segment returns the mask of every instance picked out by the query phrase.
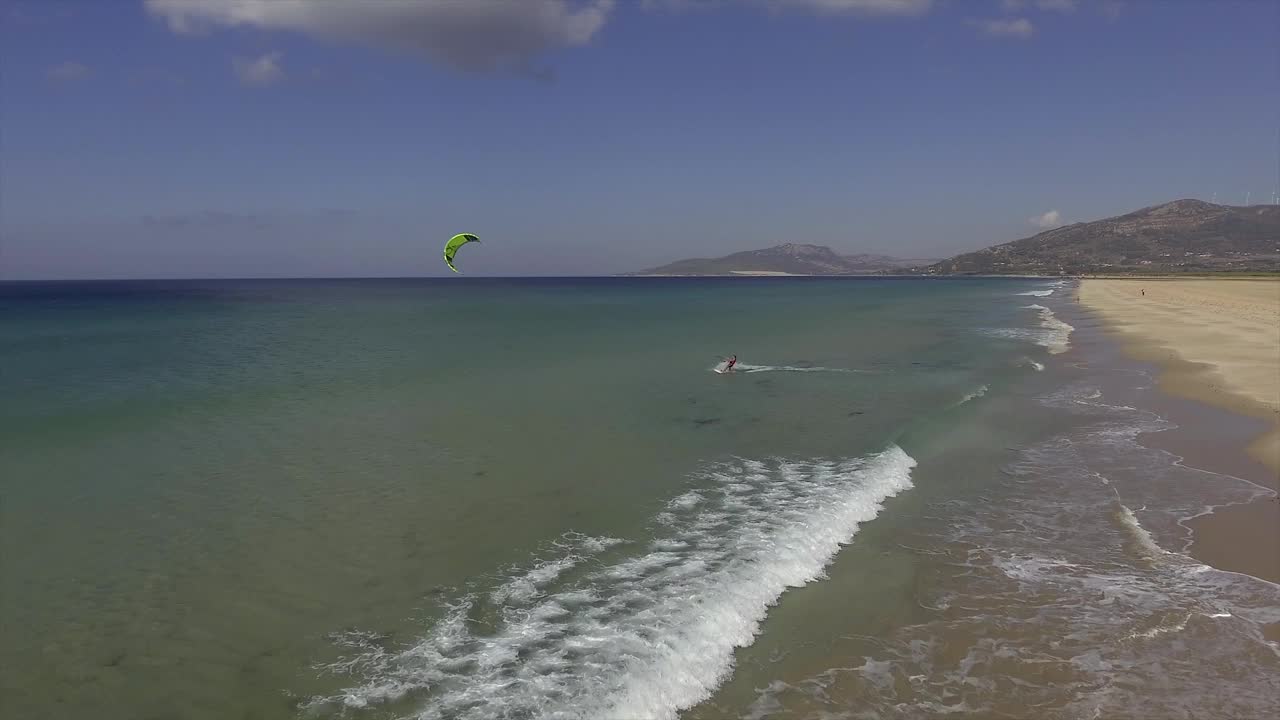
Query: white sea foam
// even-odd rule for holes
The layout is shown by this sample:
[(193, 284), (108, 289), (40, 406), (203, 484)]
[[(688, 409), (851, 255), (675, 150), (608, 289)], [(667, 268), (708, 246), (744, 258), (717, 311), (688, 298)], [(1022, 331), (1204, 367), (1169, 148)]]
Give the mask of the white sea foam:
[(1280, 652), (1265, 638), (1263, 627), (1280, 621), (1280, 585), (1242, 574), (1215, 570), (1184, 554), (1188, 536), (1178, 520), (1202, 511), (1205, 502), (1243, 502), (1269, 492), (1250, 484), (1181, 465), (1175, 455), (1140, 445), (1138, 435), (1172, 426), (1157, 414), (1106, 402), (1097, 388), (1080, 382), (1042, 398), (1043, 404), (1069, 412), (1078, 420), (1071, 430), (1021, 451), (997, 485), (980, 496), (940, 502), (931, 524), (919, 529), (913, 546), (945, 579), (915, 585), (924, 621), (860, 640), (862, 659), (803, 678), (764, 684), (745, 716), (912, 718), (959, 714), (966, 717), (1024, 716), (1031, 707), (1042, 718), (1153, 717), (1270, 717), (1280, 694)]
[(989, 388), (988, 386), (978, 386), (977, 388), (965, 393), (966, 394), (950, 406), (952, 407), (958, 407), (970, 401), (986, 395)]
[(670, 501), (669, 505), (673, 508), (690, 508), (702, 501), (702, 497), (697, 491), (690, 491)]
[[(1021, 306), (1025, 309), (1037, 310), (1039, 317), (1039, 328), (982, 328), (980, 332), (995, 337), (1033, 343), (1045, 347), (1052, 355), (1064, 352), (1070, 348), (1069, 338), (1075, 328), (1057, 317), (1050, 308), (1037, 304)], [(1038, 363), (1034, 363), (1039, 371), (1044, 368)]]
[(1052, 353), (1065, 351), (1066, 347), (1061, 343), (1061, 339), (1054, 333), (1042, 327), (1040, 328), (984, 328), (979, 331), (984, 334), (993, 337), (1038, 345), (1047, 349)]
[(1023, 358), (1023, 364), (1031, 366), (1034, 370), (1039, 371), (1043, 371), (1045, 368), (1044, 364), (1041, 363), (1030, 358)]
[(985, 384), (966, 394), (961, 400), (956, 403), (956, 405), (961, 405), (977, 398), (984, 396), (989, 389), (989, 386)]
[(1167, 553), (1155, 541), (1147, 530), (1143, 528), (1130, 508), (1118, 502), (1118, 510), (1117, 515), (1121, 524), (1129, 534), (1140, 553), (1151, 558), (1158, 557)]
[(541, 589), (589, 557), (623, 541), (615, 538), (598, 538), (574, 533), (569, 535), (555, 543), (555, 547), (566, 553), (557, 557), (537, 563), (528, 571), (515, 576), (492, 593), (493, 602), (501, 603), (524, 604), (541, 595)]
[(1037, 290), (1019, 293), (1016, 295), (1023, 296), (1046, 297), (1054, 293), (1054, 289), (1049, 289), (1045, 290)]
[(1180, 616), (1176, 619), (1159, 619), (1154, 626), (1145, 630), (1136, 630), (1123, 637), (1130, 640), (1137, 639), (1152, 639), (1167, 633), (1176, 633), (1185, 630), (1194, 614), (1188, 613)]
[[(413, 646), (392, 652), (353, 633), (338, 637), (354, 654), (327, 667), (329, 671), (353, 675), (358, 683), (336, 696), (313, 699), (308, 706), (315, 711), (365, 707), (387, 701), (420, 698), (416, 719), (516, 717), (668, 719), (709, 696), (733, 669), (734, 649), (751, 644), (769, 608), (786, 591), (822, 577), (824, 567), (861, 524), (877, 516), (884, 500), (909, 488), (913, 459), (895, 445), (874, 456), (840, 462), (745, 461), (715, 467), (701, 478), (701, 489), (671, 501), (647, 551), (618, 557), (587, 557), (586, 547), (611, 548), (619, 542), (576, 537), (559, 556), (533, 561), (529, 570), (513, 572), (493, 591), (465, 595)], [(494, 619), (478, 625), (473, 616), (478, 612)]]
[(1048, 348), (1049, 352), (1055, 354), (1064, 352), (1070, 347), (1069, 337), (1074, 327), (1056, 317), (1052, 310), (1042, 305), (1034, 304), (1025, 306), (1025, 309), (1034, 309), (1038, 311), (1041, 325), (1046, 331), (1046, 339), (1042, 344)]
[[(871, 371), (843, 368), (833, 368), (817, 366), (786, 366), (758, 365), (738, 363), (733, 371), (744, 373), (779, 372), (798, 372), (802, 373), (813, 372), (840, 373), (866, 373)], [(723, 363), (712, 369), (719, 371), (723, 371)]]

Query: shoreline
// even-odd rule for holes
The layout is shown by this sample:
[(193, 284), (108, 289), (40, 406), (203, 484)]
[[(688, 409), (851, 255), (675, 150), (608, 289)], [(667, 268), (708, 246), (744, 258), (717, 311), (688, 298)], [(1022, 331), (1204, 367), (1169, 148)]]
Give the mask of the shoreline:
[(1196, 428), (1179, 428), (1144, 436), (1142, 444), (1175, 453), (1188, 465), (1234, 476), (1269, 490), (1272, 494), (1247, 503), (1219, 507), (1184, 522), (1193, 535), (1189, 555), (1220, 570), (1240, 572), (1272, 582), (1280, 582), (1280, 407), (1280, 300), (1280, 281), (1231, 279), (1226, 287), (1218, 281), (1195, 278), (1162, 280), (1156, 292), (1147, 293), (1140, 283), (1151, 278), (1081, 279), (1076, 300), (1097, 316), (1128, 357), (1157, 366), (1156, 403), (1162, 412), (1197, 416)]

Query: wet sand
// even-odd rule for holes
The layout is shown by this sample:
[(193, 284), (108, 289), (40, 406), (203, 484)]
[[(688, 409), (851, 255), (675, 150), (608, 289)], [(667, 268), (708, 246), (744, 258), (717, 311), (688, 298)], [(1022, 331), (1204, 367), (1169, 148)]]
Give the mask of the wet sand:
[[(1159, 388), (1170, 396), (1168, 405), (1185, 405), (1173, 414), (1186, 414), (1185, 400), (1201, 403), (1199, 413), (1215, 416), (1212, 422), (1195, 422), (1195, 430), (1175, 430), (1150, 436), (1144, 443), (1182, 455), (1188, 464), (1231, 474), (1275, 490), (1280, 489), (1280, 280), (1132, 279), (1087, 280), (1081, 282), (1079, 298), (1083, 305), (1096, 312), (1120, 338), (1128, 355), (1160, 366)], [(1207, 564), (1280, 582), (1280, 504), (1274, 495), (1252, 503), (1222, 508), (1188, 523), (1196, 535), (1190, 553)]]

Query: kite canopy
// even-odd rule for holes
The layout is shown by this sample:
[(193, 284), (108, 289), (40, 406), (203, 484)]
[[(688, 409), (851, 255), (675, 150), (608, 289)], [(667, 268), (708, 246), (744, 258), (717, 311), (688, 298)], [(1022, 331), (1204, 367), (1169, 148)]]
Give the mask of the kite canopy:
[(473, 234), (467, 233), (461, 233), (452, 237), (446, 244), (444, 250), (444, 258), (449, 266), (455, 273), (459, 272), (453, 263), (454, 258), (459, 248), (463, 245), (470, 242), (479, 242), (479, 238)]

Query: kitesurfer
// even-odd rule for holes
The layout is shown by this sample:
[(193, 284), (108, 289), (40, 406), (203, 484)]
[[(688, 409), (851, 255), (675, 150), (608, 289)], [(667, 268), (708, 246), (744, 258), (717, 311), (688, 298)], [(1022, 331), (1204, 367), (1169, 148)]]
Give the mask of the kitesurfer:
[(729, 359), (728, 359), (725, 371), (727, 372), (732, 370), (736, 364), (737, 360), (736, 354)]

